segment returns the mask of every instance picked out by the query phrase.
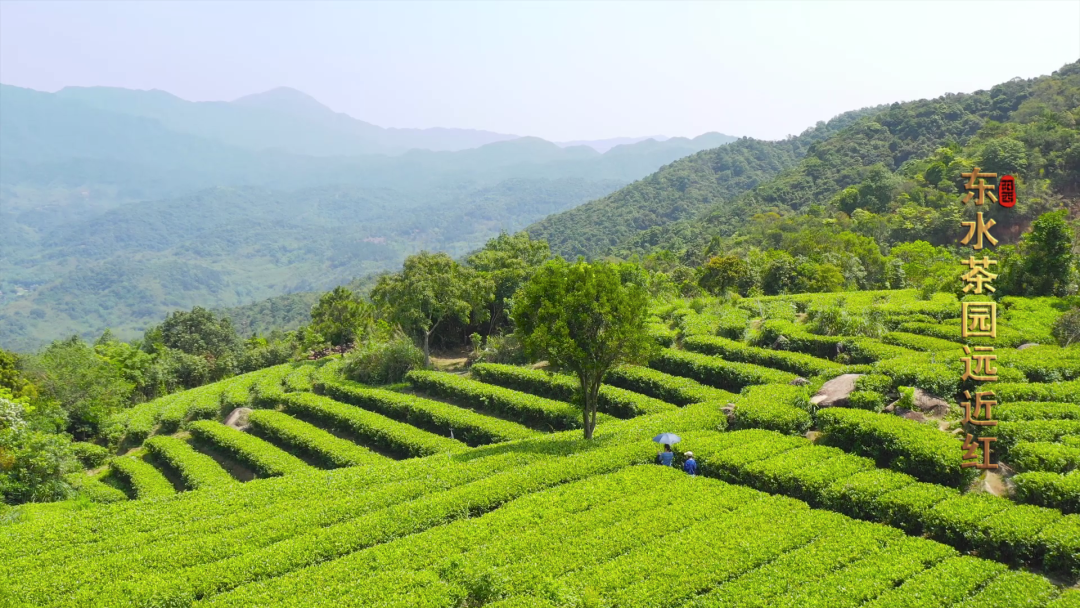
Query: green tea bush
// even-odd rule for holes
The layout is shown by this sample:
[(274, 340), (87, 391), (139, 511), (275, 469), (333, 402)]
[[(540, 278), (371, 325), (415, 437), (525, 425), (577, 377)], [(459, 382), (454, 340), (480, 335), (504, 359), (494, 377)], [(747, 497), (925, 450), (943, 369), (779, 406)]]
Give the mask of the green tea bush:
[(1014, 495), (1018, 502), (1058, 509), (1066, 513), (1080, 513), (1080, 472), (1074, 470), (1068, 473), (1038, 472), (1030, 472), (1018, 474), (1012, 478), (1015, 488)]
[(793, 351), (811, 355), (819, 358), (832, 359), (842, 356), (849, 359), (851, 363), (862, 364), (913, 354), (917, 351), (888, 344), (874, 338), (862, 337), (826, 336), (812, 334), (804, 327), (788, 321), (767, 321), (760, 326), (759, 343), (763, 345), (770, 345), (780, 342), (785, 350)]
[(1021, 442), (1054, 442), (1065, 436), (1074, 435), (1080, 435), (1080, 420), (1022, 420), (1018, 421), (999, 421), (998, 425), (980, 428), (981, 434), (991, 436), (995, 436), (999, 439), (995, 445), (1001, 453), (1009, 453), (1013, 446)]
[[(495, 386), (443, 372), (413, 371), (405, 378), (417, 389), (482, 410), (491, 411), (526, 425), (557, 430), (566, 430), (582, 428), (582, 409), (570, 404)], [(604, 415), (598, 415), (597, 422), (601, 423)]]
[(1064, 473), (1080, 468), (1080, 448), (1059, 443), (1049, 442), (1032, 442), (1022, 441), (1015, 444), (1009, 451), (1009, 460), (1011, 465), (1022, 471), (1038, 471)]
[(875, 391), (857, 391), (852, 392), (849, 396), (848, 407), (870, 411), (879, 413), (883, 411), (887, 404), (884, 395)]
[(272, 409), (277, 407), (281, 398), (285, 392), (284, 384), (285, 378), (298, 371), (297, 366), (284, 365), (253, 372), (256, 377), (251, 389), (251, 407)]
[(766, 431), (741, 430), (718, 435), (701, 436), (693, 434), (685, 438), (686, 445), (693, 450), (704, 474), (765, 491), (797, 497), (810, 503), (855, 517), (888, 524), (914, 534), (923, 534), (966, 551), (971, 550), (1011, 565), (1042, 565), (1045, 569), (1069, 576), (1080, 563), (1080, 534), (1070, 535), (1071, 526), (1064, 525), (1069, 519), (1056, 510), (1015, 504), (1007, 499), (985, 494), (962, 494), (956, 490), (935, 484), (918, 482), (909, 475), (873, 467), (872, 461), (827, 447), (812, 444), (807, 440)]
[(258, 435), (287, 445), (298, 452), (319, 462), (323, 467), (332, 468), (385, 463), (387, 458), (349, 441), (338, 437), (310, 424), (296, 419), (284, 413), (272, 410), (255, 410), (250, 417), (250, 423)]
[(893, 380), (888, 376), (883, 374), (870, 373), (859, 376), (855, 381), (855, 389), (861, 391), (871, 391), (886, 394), (893, 388)]
[(403, 457), (419, 457), (433, 454), (463, 451), (466, 447), (465, 443), (449, 437), (449, 428), (445, 436), (437, 435), (375, 413), (322, 396), (308, 393), (287, 393), (282, 399), (285, 412), (305, 420), (314, 420), (337, 431), (346, 433), (358, 438), (363, 445)]
[(310, 469), (302, 460), (258, 438), (215, 421), (201, 420), (190, 424), (189, 429), (195, 437), (221, 451), (248, 467), (259, 477), (271, 477), (304, 472)]
[(128, 496), (121, 490), (96, 479), (90, 478), (86, 478), (79, 483), (75, 488), (79, 496), (83, 496), (88, 500), (95, 503), (110, 503), (123, 502), (129, 500)]
[(783, 384), (794, 380), (796, 375), (752, 364), (725, 361), (719, 358), (695, 353), (666, 349), (650, 360), (650, 367), (666, 373), (688, 377), (719, 389), (731, 391), (741, 391), (744, 387), (754, 384)]
[(1001, 402), (994, 408), (994, 415), (998, 420), (1005, 421), (1030, 420), (1051, 420), (1055, 419), (1068, 420), (1080, 420), (1080, 404), (1045, 401), (1019, 401), (1015, 402)]
[(806, 433), (812, 425), (813, 421), (809, 411), (809, 396), (805, 388), (789, 385), (748, 386), (735, 404), (734, 419), (734, 429), (765, 429), (793, 435), (801, 435)]
[(875, 364), (875, 373), (890, 377), (894, 388), (901, 386), (909, 386), (916, 387), (945, 399), (949, 399), (958, 394), (961, 389), (962, 370), (958, 370), (954, 362), (944, 362), (932, 363), (922, 355), (914, 357), (906, 357), (889, 359)]
[(76, 458), (88, 469), (93, 469), (102, 466), (112, 454), (106, 447), (86, 442), (74, 442), (70, 445)]
[(993, 390), (1001, 403), (1025, 401), (1060, 402), (1076, 404), (1080, 404), (1080, 379), (1066, 382), (1046, 383), (997, 382), (983, 386), (986, 390)]
[(911, 333), (893, 331), (883, 335), (881, 340), (885, 343), (925, 352), (939, 352), (958, 356), (962, 351), (962, 344), (938, 338)]
[(237, 481), (212, 458), (193, 449), (186, 441), (170, 436), (160, 435), (148, 439), (144, 447), (158, 459), (174, 469), (183, 481), (186, 489), (191, 490), (234, 485)]
[(136, 498), (140, 499), (155, 498), (173, 495), (175, 491), (174, 487), (163, 474), (151, 465), (138, 458), (127, 456), (113, 458), (110, 462), (110, 467), (115, 473), (129, 484)]
[[(999, 321), (997, 328), (997, 337), (962, 338), (961, 334), (962, 320), (958, 317), (953, 319), (947, 319), (938, 324), (928, 323), (904, 323), (899, 326), (898, 330), (902, 332), (932, 337), (953, 342), (980, 345), (992, 345), (998, 347), (1009, 347), (1014, 348), (1028, 341), (1020, 332), (1005, 326)], [(957, 306), (954, 310), (958, 315), (961, 306)]]
[(1080, 350), (1040, 345), (1021, 350), (1013, 350), (1001, 349), (996, 352), (999, 366), (1015, 369), (1023, 373), (1030, 382), (1059, 382), (1080, 379)]
[(468, 409), (415, 396), (378, 389), (372, 389), (347, 381), (317, 385), (320, 392), (336, 400), (378, 413), (387, 417), (442, 436), (448, 436), (452, 430), (456, 439), (472, 446), (522, 439), (538, 436), (538, 432), (516, 423), (480, 414)]
[(684, 340), (684, 348), (690, 351), (721, 357), (727, 360), (755, 364), (774, 368), (806, 377), (823, 374), (839, 375), (842, 366), (834, 362), (795, 352), (773, 350), (751, 346), (722, 337), (712, 336), (691, 336)]
[(973, 469), (961, 467), (961, 445), (955, 438), (936, 429), (898, 417), (851, 409), (829, 408), (817, 412), (817, 420), (827, 442), (850, 452), (871, 458), (883, 466), (907, 473), (921, 480), (956, 487), (961, 486), (973, 476)]
[(655, 398), (668, 403), (683, 406), (693, 403), (714, 402), (722, 404), (735, 401), (736, 394), (707, 386), (689, 378), (672, 375), (646, 367), (631, 365), (622, 365), (610, 370), (605, 378), (611, 385)]
[[(574, 403), (579, 403), (579, 382), (575, 377), (563, 374), (558, 374), (530, 368), (496, 364), (475, 364), (470, 371), (471, 375), (480, 381), (556, 400)], [(599, 394), (598, 411), (621, 418), (626, 418), (663, 411), (673, 408), (672, 404), (624, 389), (612, 386), (602, 385)]]
[(664, 322), (648, 322), (646, 325), (646, 330), (650, 336), (659, 347), (669, 347), (674, 344), (678, 336), (678, 332), (670, 327)]
[[(1039, 533), (1038, 541), (1046, 547), (1043, 567), (1048, 572), (1057, 572), (1069, 577), (1073, 582), (1080, 578), (1080, 515), (1070, 513)], [(1074, 595), (1074, 600), (1080, 598)]]

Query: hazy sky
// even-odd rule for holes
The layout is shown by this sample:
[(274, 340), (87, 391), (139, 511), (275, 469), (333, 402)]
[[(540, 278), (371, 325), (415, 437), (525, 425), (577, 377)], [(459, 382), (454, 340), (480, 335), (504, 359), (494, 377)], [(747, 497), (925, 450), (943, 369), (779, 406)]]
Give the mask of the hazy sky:
[(68, 85), (99, 85), (165, 90), (189, 100), (227, 100), (279, 86), (299, 88), (334, 109), (382, 126), (476, 128), (562, 140), (658, 134), (691, 136), (710, 131), (775, 139), (857, 107), (977, 90), (1013, 78), (1046, 74), (1080, 57), (1080, 2), (887, 2), (509, 3), (147, 2), (0, 2), (0, 82), (49, 91)]

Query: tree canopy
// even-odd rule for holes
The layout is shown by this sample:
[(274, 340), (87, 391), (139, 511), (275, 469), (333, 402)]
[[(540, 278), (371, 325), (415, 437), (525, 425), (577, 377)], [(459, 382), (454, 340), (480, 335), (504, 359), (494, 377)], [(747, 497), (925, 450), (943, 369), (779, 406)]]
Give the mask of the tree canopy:
[(572, 264), (558, 258), (543, 265), (516, 295), (512, 314), (521, 342), (528, 353), (574, 373), (579, 381), (585, 439), (592, 438), (595, 427), (599, 388), (604, 375), (616, 364), (643, 359), (653, 345), (645, 329), (648, 295), (641, 285), (622, 281), (619, 267), (603, 262), (591, 264), (581, 261)]

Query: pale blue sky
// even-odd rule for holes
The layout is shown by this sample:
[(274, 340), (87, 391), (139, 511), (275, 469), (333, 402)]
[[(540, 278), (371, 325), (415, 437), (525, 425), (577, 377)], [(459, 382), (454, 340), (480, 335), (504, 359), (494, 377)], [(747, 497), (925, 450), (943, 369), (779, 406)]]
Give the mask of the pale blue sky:
[(1080, 0), (1053, 2), (884, 2), (512, 3), (134, 2), (0, 2), (0, 82), (51, 91), (70, 85), (101, 85), (165, 90), (189, 100), (225, 100), (283, 85), (303, 90), (334, 109), (382, 126), (478, 128), (562, 140), (657, 134), (693, 136), (710, 130), (772, 139), (800, 131), (817, 121), (862, 106), (976, 90), (1011, 78), (1042, 75), (1080, 57)]

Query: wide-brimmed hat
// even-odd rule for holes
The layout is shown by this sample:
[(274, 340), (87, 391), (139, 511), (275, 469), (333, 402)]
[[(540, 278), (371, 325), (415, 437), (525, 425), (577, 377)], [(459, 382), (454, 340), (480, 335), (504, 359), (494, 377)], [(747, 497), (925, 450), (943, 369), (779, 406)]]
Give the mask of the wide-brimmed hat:
[(688, 451), (683, 454), (687, 457), (693, 457), (693, 453), (689, 451)]

